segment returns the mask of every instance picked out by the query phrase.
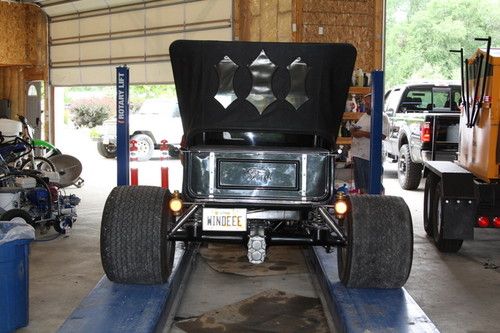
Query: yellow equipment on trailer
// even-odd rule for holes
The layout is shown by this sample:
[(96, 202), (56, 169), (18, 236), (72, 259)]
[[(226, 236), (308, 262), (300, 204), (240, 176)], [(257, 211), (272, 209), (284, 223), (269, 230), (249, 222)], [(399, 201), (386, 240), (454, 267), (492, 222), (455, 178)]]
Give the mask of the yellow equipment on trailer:
[[(477, 177), (487, 183), (496, 182), (500, 179), (500, 138), (499, 134), (500, 112), (500, 48), (494, 48), (490, 50), (488, 64), (488, 68), (485, 83), (485, 93), (478, 109), (475, 123), (467, 125), (467, 113), (464, 108), (460, 125), (460, 139), (458, 159), (458, 164), (471, 172)], [(478, 49), (472, 58), (468, 60), (469, 76), (474, 75), (478, 69), (478, 62), (487, 57), (487, 50), (482, 49)], [(479, 88), (482, 89), (482, 81), (479, 81)], [(484, 76), (484, 68), (479, 75)]]
[(438, 249), (443, 252), (458, 252), (464, 239), (474, 239), (474, 227), (489, 228), (500, 228), (500, 63), (500, 48), (491, 48), (491, 38), (479, 38), (475, 40), (487, 41), (487, 49), (478, 49), (470, 59), (463, 59), (463, 50), (453, 52), (460, 52), (462, 57), (462, 100), (459, 130), (459, 142), (458, 157), (455, 162), (444, 162), (430, 161), (425, 164), (427, 176), (424, 195), (424, 227), (428, 235), (432, 237)]

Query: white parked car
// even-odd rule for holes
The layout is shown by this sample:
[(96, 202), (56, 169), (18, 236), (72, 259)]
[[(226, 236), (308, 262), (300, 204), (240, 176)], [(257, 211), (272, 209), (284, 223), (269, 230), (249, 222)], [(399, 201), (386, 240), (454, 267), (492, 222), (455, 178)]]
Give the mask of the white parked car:
[[(169, 155), (176, 158), (179, 154), (179, 148), (183, 133), (183, 129), (178, 107), (177, 100), (161, 99), (151, 99), (145, 101), (137, 112), (129, 114), (129, 125), (130, 139), (137, 140), (138, 152), (138, 159), (142, 161), (148, 160), (152, 157), (154, 149), (160, 149), (162, 140), (168, 140)], [(103, 156), (107, 158), (112, 158), (116, 157), (116, 117), (105, 121), (102, 127), (102, 134), (97, 144), (98, 152)]]

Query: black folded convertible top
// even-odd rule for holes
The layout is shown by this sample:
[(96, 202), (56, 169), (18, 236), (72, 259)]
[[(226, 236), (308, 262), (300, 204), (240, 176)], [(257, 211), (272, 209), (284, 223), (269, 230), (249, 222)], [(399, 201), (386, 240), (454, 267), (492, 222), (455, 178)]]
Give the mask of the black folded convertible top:
[(351, 44), (328, 44), (248, 42), (194, 41), (180, 40), (171, 44), (170, 53), (183, 127), (188, 143), (192, 136), (201, 132), (231, 130), (310, 134), (321, 136), (334, 144), (344, 109), (356, 55), (356, 49)]

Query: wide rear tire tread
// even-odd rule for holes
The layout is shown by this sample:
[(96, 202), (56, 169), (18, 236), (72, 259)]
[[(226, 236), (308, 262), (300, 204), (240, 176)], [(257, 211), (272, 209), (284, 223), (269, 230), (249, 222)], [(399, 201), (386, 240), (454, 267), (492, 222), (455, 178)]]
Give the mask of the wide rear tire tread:
[(175, 242), (167, 241), (167, 233), (173, 223), (173, 217), (166, 206), (171, 195), (168, 191), (158, 187), (148, 186), (122, 186), (114, 188), (108, 197), (104, 208), (101, 227), (101, 257), (104, 270), (110, 280), (119, 283), (146, 284), (157, 284), (166, 282), (171, 272), (174, 258)]
[[(353, 288), (401, 288), (407, 280), (411, 270), (413, 255), (413, 231), (410, 210), (402, 198), (389, 196), (368, 195), (350, 196), (351, 209), (344, 223), (348, 238), (347, 245), (344, 250), (339, 249), (338, 263), (340, 280), (345, 286)], [(346, 251), (345, 261), (342, 258), (341, 251)]]

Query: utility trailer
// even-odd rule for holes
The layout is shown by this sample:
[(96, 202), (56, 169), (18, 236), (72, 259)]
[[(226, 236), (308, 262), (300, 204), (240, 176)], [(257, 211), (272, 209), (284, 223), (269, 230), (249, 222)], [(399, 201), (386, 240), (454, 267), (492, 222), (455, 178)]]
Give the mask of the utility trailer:
[(462, 94), (464, 98), (461, 108), (458, 159), (454, 162), (427, 161), (425, 165), (427, 176), (424, 195), (424, 228), (427, 234), (432, 237), (438, 249), (443, 252), (457, 252), (461, 247), (464, 240), (474, 239), (474, 228), (500, 228), (500, 52), (500, 48), (491, 48), (491, 38), (476, 40), (487, 41), (487, 49), (478, 49), (470, 59), (463, 59), (463, 50), (457, 51), (461, 53), (462, 71)]

